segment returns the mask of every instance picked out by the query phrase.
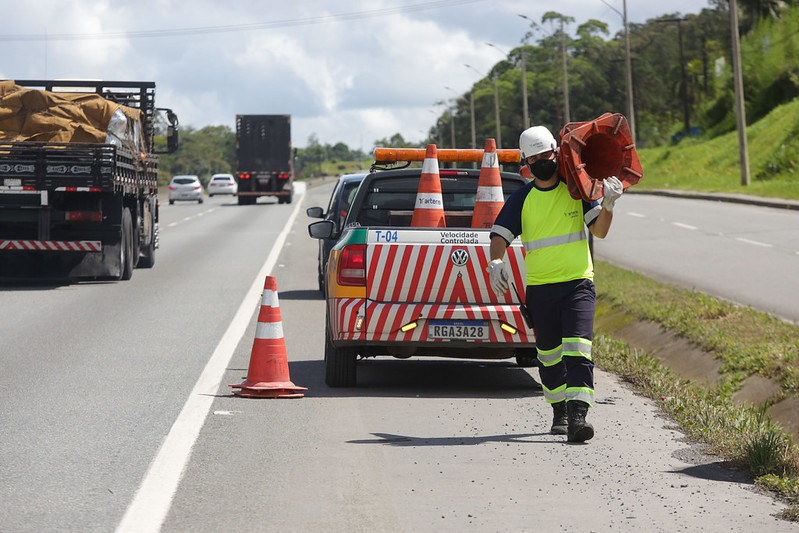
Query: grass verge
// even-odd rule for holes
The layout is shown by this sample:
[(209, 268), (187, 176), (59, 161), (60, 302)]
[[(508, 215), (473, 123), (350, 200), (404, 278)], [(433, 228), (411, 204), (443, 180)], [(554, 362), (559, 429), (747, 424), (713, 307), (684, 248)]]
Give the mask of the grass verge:
[(750, 471), (757, 486), (770, 492), (790, 505), (781, 515), (786, 520), (799, 521), (799, 447), (766, 414), (769, 405), (736, 405), (731, 398), (746, 377), (756, 374), (779, 383), (780, 392), (769, 401), (774, 402), (799, 394), (799, 327), (784, 322), (772, 316), (694, 291), (660, 283), (644, 276), (598, 260), (595, 266), (598, 283), (597, 318), (612, 317), (620, 325), (631, 320), (645, 320), (654, 322), (710, 353), (721, 362), (721, 379), (716, 387), (701, 386), (678, 377), (653, 354), (646, 353), (612, 337), (612, 322), (607, 332), (598, 331), (594, 343), (594, 353), (597, 366), (626, 380), (640, 393), (655, 401), (662, 410), (679, 424), (688, 437), (707, 445), (709, 451)]

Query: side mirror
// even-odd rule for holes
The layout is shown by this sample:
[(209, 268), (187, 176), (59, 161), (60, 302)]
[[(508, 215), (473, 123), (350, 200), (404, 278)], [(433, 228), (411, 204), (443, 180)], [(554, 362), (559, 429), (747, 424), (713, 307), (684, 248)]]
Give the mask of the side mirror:
[(179, 144), (179, 139), (178, 130), (176, 126), (169, 125), (167, 132), (167, 149), (168, 153), (173, 153), (178, 150)]
[(319, 207), (311, 207), (306, 210), (307, 217), (308, 216), (312, 218), (323, 218), (324, 216), (323, 208)]
[(321, 239), (328, 239), (333, 237), (336, 228), (334, 222), (329, 220), (323, 220), (310, 224), (308, 227), (309, 234), (312, 238)]

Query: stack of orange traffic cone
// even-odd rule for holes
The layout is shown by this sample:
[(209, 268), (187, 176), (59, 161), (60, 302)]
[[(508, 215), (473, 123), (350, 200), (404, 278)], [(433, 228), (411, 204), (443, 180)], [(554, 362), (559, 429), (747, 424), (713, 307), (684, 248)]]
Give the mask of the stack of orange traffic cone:
[(276, 277), (266, 276), (255, 338), (252, 349), (248, 372), (246, 381), (238, 385), (229, 385), (238, 390), (232, 392), (239, 396), (261, 398), (299, 398), (305, 395), (300, 392), (308, 389), (296, 386), (290, 379), (277, 290)]
[(427, 147), (417, 194), (415, 206), (411, 222), (411, 227), (446, 227), (445, 216), (443, 206), (442, 190), (439, 173), (437, 149), (436, 144), (429, 144)]
[(481, 169), (478, 181), (478, 185), (471, 226), (473, 228), (491, 228), (504, 203), (504, 197), (498, 159), (496, 151), (496, 139), (490, 138), (486, 140)]

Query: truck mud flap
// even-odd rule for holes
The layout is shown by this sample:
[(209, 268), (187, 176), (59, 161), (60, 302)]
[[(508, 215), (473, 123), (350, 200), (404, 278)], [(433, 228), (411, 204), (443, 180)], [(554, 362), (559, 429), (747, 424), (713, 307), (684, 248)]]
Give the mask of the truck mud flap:
[(20, 280), (53, 280), (66, 281), (119, 279), (120, 275), (119, 250), (119, 244), (103, 246), (103, 252), (54, 252), (0, 251), (0, 281), (9, 282)]

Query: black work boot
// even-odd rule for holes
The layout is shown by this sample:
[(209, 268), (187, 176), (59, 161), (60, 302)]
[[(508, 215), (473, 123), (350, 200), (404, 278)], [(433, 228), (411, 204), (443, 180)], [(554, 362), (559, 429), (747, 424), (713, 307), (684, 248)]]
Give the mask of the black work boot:
[(567, 434), (568, 421), (566, 403), (564, 400), (556, 403), (551, 404), (553, 409), (553, 421), (550, 433), (561, 435)]
[(594, 434), (593, 426), (585, 420), (589, 407), (587, 403), (577, 400), (573, 400), (566, 403), (568, 414), (568, 421), (567, 442), (584, 442), (591, 439)]

